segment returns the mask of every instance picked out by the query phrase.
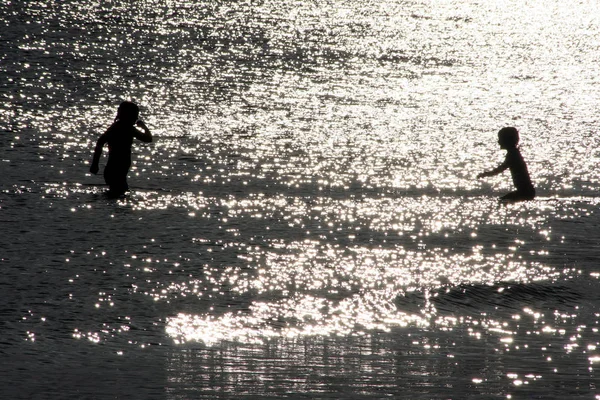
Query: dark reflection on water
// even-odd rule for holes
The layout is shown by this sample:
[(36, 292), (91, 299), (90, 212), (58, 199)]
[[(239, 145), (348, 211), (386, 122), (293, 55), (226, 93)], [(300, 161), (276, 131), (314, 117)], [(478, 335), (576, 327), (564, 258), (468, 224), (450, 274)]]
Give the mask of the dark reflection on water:
[(166, 389), (169, 385), (164, 353), (160, 350), (148, 352), (135, 351), (129, 352), (125, 355), (118, 355), (111, 346), (101, 345), (90, 346), (89, 342), (83, 342), (72, 340), (66, 341), (61, 336), (49, 334), (43, 344), (30, 344), (22, 343), (17, 346), (11, 339), (11, 346), (7, 346), (6, 342), (0, 344), (3, 362), (0, 366), (0, 371), (4, 396), (13, 399), (109, 399), (122, 398), (167, 399)]

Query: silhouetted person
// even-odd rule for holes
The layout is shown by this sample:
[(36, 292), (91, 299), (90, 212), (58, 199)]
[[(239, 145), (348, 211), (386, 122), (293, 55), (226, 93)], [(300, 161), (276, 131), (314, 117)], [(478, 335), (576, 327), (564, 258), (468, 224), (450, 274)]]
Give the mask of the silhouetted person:
[(530, 200), (534, 199), (535, 195), (535, 191), (528, 172), (526, 164), (517, 146), (519, 139), (519, 134), (516, 128), (512, 127), (504, 127), (498, 133), (498, 142), (501, 148), (507, 151), (506, 157), (503, 163), (493, 170), (484, 172), (477, 175), (477, 178), (480, 178), (499, 174), (507, 169), (510, 169), (514, 185), (516, 190), (505, 195), (500, 199), (511, 202)]
[[(142, 120), (138, 120), (139, 114), (139, 109), (137, 105), (131, 102), (121, 102), (114, 122), (105, 133), (100, 136), (96, 145), (92, 163), (90, 167), (90, 172), (96, 174), (100, 168), (98, 166), (104, 145), (108, 143), (109, 152), (108, 159), (104, 172), (104, 177), (105, 181), (109, 186), (109, 190), (108, 194), (112, 197), (117, 197), (122, 195), (128, 190), (127, 177), (131, 164), (131, 149), (134, 137), (144, 142), (152, 142), (152, 134)], [(143, 133), (134, 127), (134, 124), (143, 129)]]

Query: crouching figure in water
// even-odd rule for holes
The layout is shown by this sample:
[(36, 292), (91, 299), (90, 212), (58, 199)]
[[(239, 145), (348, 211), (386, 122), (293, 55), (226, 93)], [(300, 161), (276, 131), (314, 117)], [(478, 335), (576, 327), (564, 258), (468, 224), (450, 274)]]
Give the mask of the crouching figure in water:
[[(122, 102), (119, 106), (115, 120), (105, 133), (101, 135), (97, 142), (92, 162), (90, 168), (91, 173), (96, 174), (99, 170), (99, 161), (103, 150), (103, 146), (108, 143), (109, 152), (108, 159), (104, 172), (104, 178), (109, 187), (108, 195), (112, 197), (117, 197), (121, 196), (128, 190), (127, 175), (131, 166), (131, 150), (134, 137), (144, 142), (152, 142), (152, 136), (150, 131), (143, 121), (138, 120), (139, 114), (139, 109), (137, 105), (131, 102)], [(140, 127), (143, 131), (138, 130), (134, 125)]]
[(501, 200), (508, 202), (515, 202), (535, 199), (535, 190), (531, 181), (526, 164), (517, 146), (519, 141), (519, 134), (516, 128), (512, 127), (504, 127), (498, 133), (498, 142), (501, 148), (507, 151), (505, 161), (495, 169), (478, 174), (477, 178), (492, 176), (499, 174), (507, 169), (510, 169), (514, 185), (517, 189), (501, 197)]

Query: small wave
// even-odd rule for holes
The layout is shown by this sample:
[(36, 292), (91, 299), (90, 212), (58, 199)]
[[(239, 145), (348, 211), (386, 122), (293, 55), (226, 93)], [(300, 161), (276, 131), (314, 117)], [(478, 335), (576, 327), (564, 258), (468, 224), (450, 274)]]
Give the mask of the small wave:
[(524, 304), (530, 305), (551, 307), (578, 303), (583, 298), (581, 294), (564, 285), (548, 283), (502, 283), (494, 285), (479, 284), (474, 286), (465, 284), (450, 288), (441, 288), (431, 295), (431, 301), (439, 311), (456, 311), (456, 309), (483, 309), (491, 307), (504, 308), (522, 308)]
[(564, 284), (547, 283), (498, 283), (493, 285), (481, 284), (463, 284), (451, 287), (442, 287), (429, 292), (416, 291), (396, 298), (396, 306), (404, 312), (411, 312), (418, 313), (432, 306), (440, 313), (477, 313), (485, 312), (491, 309), (520, 310), (525, 307), (544, 308), (558, 308), (566, 306), (580, 304), (584, 297), (582, 293)]

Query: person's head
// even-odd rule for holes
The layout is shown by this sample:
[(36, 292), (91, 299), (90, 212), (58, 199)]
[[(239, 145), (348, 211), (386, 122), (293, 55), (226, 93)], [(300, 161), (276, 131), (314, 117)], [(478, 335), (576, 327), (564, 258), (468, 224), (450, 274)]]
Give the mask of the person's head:
[(498, 142), (503, 150), (504, 149), (516, 147), (519, 141), (519, 134), (516, 128), (512, 127), (503, 127), (498, 133)]
[(119, 105), (116, 119), (117, 119), (125, 123), (133, 125), (138, 120), (139, 114), (139, 107), (135, 103), (128, 101), (124, 101)]

